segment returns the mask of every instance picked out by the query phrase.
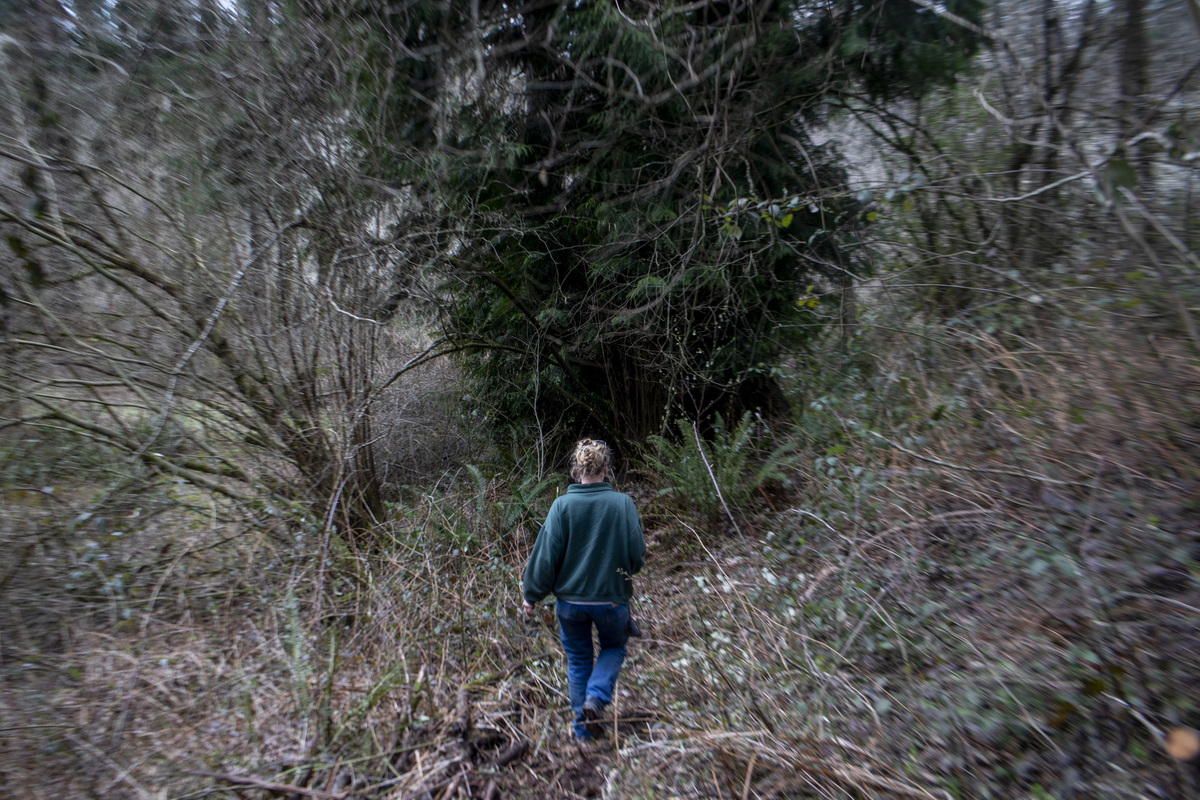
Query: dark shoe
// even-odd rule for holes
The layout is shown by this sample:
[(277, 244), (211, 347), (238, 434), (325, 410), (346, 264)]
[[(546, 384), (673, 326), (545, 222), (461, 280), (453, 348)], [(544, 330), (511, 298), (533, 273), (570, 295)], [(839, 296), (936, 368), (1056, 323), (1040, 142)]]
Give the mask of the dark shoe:
[(583, 705), (581, 712), (585, 720), (585, 727), (589, 734), (594, 737), (600, 737), (603, 733), (603, 729), (599, 721), (604, 717), (603, 706), (599, 700), (594, 697), (588, 696)]

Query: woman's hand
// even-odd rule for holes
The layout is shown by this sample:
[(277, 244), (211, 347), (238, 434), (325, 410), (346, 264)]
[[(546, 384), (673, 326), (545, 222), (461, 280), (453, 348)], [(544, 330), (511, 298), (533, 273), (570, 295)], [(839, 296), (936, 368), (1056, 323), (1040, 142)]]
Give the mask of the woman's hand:
[(535, 611), (535, 607), (526, 601), (523, 601), (521, 612), (526, 619), (534, 617)]

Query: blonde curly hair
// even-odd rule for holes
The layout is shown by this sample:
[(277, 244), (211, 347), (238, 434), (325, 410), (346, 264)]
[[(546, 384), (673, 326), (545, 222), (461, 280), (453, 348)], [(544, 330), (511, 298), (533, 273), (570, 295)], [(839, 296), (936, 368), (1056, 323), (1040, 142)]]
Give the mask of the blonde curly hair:
[(612, 465), (612, 452), (604, 441), (587, 438), (577, 442), (571, 457), (570, 475), (578, 481), (585, 476), (592, 477), (599, 476), (603, 478), (607, 477)]

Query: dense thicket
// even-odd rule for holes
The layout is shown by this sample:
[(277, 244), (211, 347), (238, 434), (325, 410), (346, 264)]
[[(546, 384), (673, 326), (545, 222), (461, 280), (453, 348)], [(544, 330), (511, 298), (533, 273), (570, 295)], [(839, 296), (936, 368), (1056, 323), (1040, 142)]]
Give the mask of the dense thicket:
[(352, 140), (354, 77), (361, 64), (358, 51), (336, 47), (321, 17), (301, 8), (250, 2), (236, 13), (211, 3), (100, 3), (71, 9), (52, 2), (19, 8), (4, 43), (4, 184), (0, 191), (0, 220), (10, 256), (4, 263), (4, 385), (7, 423), (97, 439), (123, 453), (111, 472), (115, 486), (142, 469), (161, 472), (276, 512), (281, 504), (308, 518), (314, 529), (357, 528), (383, 517), (383, 488), (409, 456), (395, 451), (396, 383), (409, 357), (419, 354), (423, 332), (407, 335), (397, 313), (425, 241), (384, 238), (383, 227), (395, 199), (372, 178), (378, 171)]
[[(196, 796), (451, 797), (1195, 797), (1195, 774), (1163, 745), (1194, 740), (1200, 717), (1200, 376), (1198, 0), (1001, 0), (994, 2), (493, 3), (355, 0), (0, 0), (0, 750), (0, 795), (31, 798)], [(581, 751), (572, 743), (554, 622), (523, 629), (512, 617), (524, 560), (563, 478), (557, 442), (587, 428), (626, 446), (620, 483), (641, 509), (652, 554), (636, 585), (647, 638), (631, 648), (616, 707), (615, 747)]]
[[(810, 131), (829, 96), (862, 84), (869, 92), (912, 97), (962, 70), (979, 37), (906, 1), (872, 6), (770, 1), (723, 4), (588, 3), (466, 4), (378, 14), (389, 42), (404, 42), (377, 54), (377, 69), (395, 83), (382, 109), (416, 161), (397, 163), (396, 173), (426, 186), (457, 226), (455, 246), (449, 249), (447, 332), (472, 354), (465, 358), (479, 411), (517, 431), (595, 429), (607, 436), (636, 441), (666, 430), (671, 416), (710, 420), (715, 412), (782, 411), (775, 373), (781, 354), (800, 349), (827, 324), (850, 321), (846, 290), (865, 270), (843, 247), (859, 225), (858, 206), (847, 194), (836, 147), (815, 145)], [(976, 19), (982, 4), (962, 1), (951, 10)], [(378, 84), (369, 83), (365, 101), (373, 111), (380, 105)], [(430, 52), (426, 62), (407, 57), (412, 52)]]
[[(340, 507), (351, 527), (381, 518), (393, 451), (375, 420), (401, 374), (393, 363), (396, 314), (433, 313), (444, 333), (419, 360), (459, 352), (469, 380), (467, 409), (514, 435), (551, 441), (588, 426), (616, 440), (640, 441), (677, 415), (698, 419), (783, 410), (776, 372), (781, 354), (800, 348), (829, 322), (849, 322), (854, 266), (842, 245), (861, 223), (833, 148), (815, 145), (809, 131), (825, 99), (884, 70), (900, 76), (889, 91), (904, 96), (953, 77), (978, 42), (974, 35), (899, 0), (881, 5), (883, 27), (867, 25), (870, 8), (770, 1), (705, 7), (580, 5), (250, 3), (235, 9), (209, 3), (23, 4), (9, 9), (8, 80), (10, 175), (3, 210), (12, 268), (8, 382), (13, 421), (64, 426), (111, 441), (137, 462), (245, 499), (264, 486), (276, 497), (310, 503), (322, 519)], [(73, 285), (104, 296), (121, 321), (111, 336), (87, 345), (106, 312), (84, 302), (72, 325), (63, 321), (80, 296)], [(236, 463), (216, 442), (218, 436), (255, 447), (259, 464)]]

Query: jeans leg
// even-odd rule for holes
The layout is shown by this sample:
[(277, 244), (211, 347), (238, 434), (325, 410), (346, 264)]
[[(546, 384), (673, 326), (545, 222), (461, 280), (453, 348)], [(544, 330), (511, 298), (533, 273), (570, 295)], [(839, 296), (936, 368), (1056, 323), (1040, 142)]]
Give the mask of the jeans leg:
[(591, 739), (590, 735), (583, 726), (584, 719), (581, 711), (586, 695), (588, 683), (593, 671), (593, 663), (595, 655), (592, 637), (592, 622), (588, 614), (580, 611), (579, 607), (560, 600), (557, 603), (557, 613), (560, 626), (561, 639), (567, 659), (567, 665), (570, 703), (575, 715), (575, 735), (582, 739)]
[(625, 647), (627, 640), (625, 630), (629, 620), (629, 609), (627, 604), (615, 607), (599, 607), (591, 613), (596, 626), (600, 645), (600, 651), (587, 683), (586, 695), (596, 697), (605, 705), (612, 702), (615, 685), (626, 655)]

